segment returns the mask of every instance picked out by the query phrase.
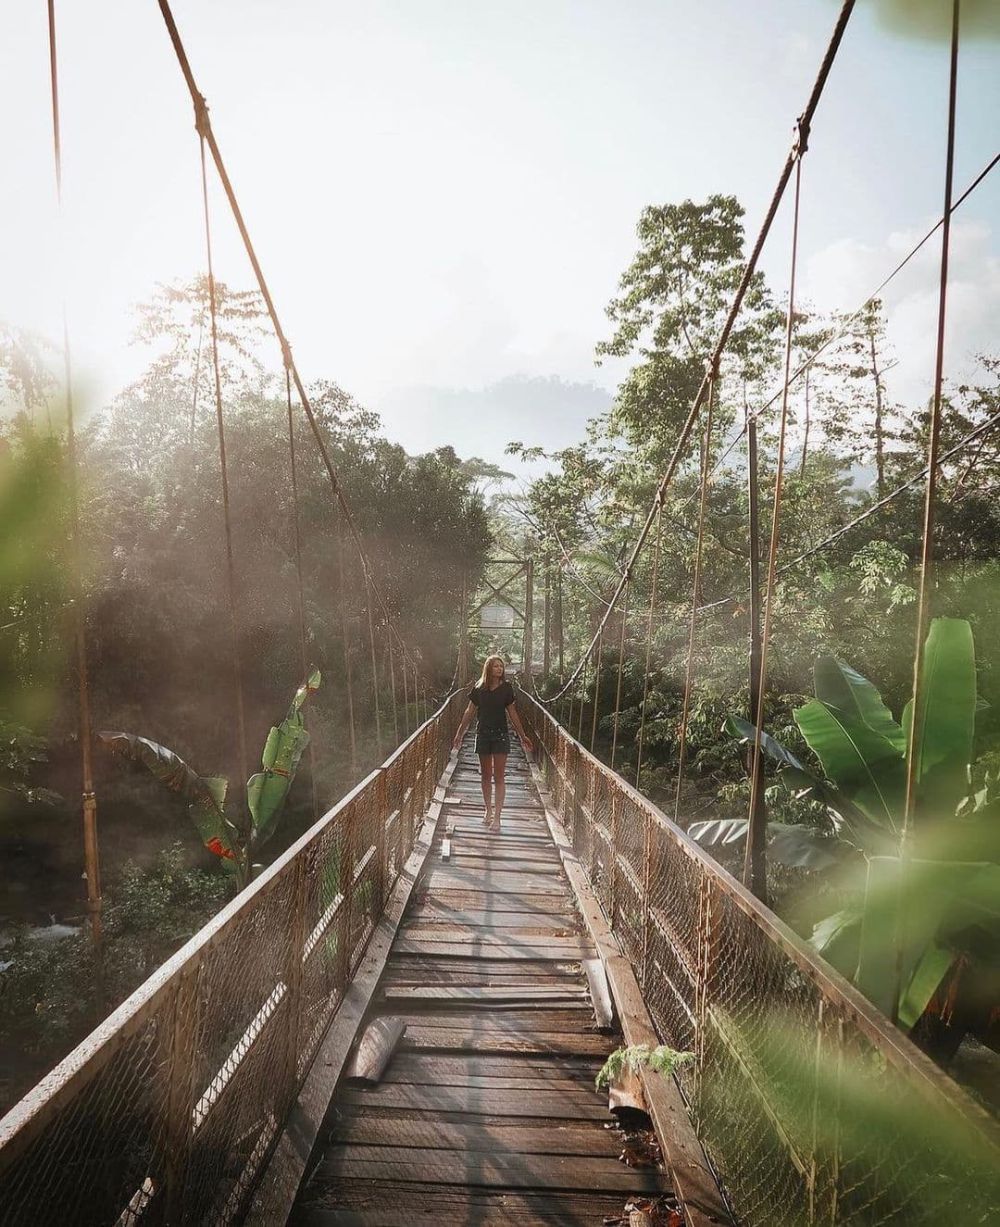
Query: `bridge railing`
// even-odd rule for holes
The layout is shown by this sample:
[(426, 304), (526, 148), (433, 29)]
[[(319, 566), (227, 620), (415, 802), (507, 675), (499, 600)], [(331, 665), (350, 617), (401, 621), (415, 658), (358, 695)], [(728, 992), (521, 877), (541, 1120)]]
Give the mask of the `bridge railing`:
[(465, 697), (455, 695), (168, 961), (0, 1121), (0, 1225), (105, 1224), (227, 1224), (238, 1220), (408, 855), (448, 755)]
[(525, 696), (520, 708), (537, 746), (553, 803), (639, 981), (662, 1042), (695, 1055), (677, 1074), (694, 1122), (740, 1221), (751, 1227), (812, 1224), (932, 1226), (945, 1222), (1000, 1222), (1000, 1145), (996, 1123), (807, 944), (669, 820), (657, 807), (581, 746), (535, 701)]

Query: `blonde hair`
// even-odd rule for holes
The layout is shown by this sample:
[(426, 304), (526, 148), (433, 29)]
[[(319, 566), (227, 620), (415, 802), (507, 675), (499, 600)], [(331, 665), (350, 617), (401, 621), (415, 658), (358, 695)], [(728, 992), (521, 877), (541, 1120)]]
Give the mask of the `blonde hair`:
[(477, 685), (480, 687), (488, 687), (490, 667), (494, 662), (498, 662), (501, 666), (501, 683), (506, 680), (505, 675), (505, 664), (502, 656), (495, 654), (487, 657), (484, 662), (482, 672)]

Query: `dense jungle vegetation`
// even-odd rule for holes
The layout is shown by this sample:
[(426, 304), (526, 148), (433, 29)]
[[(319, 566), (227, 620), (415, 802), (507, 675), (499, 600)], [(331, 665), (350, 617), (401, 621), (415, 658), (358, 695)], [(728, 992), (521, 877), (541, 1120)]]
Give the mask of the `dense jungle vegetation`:
[[(0, 1102), (16, 1096), (232, 895), (232, 885), (198, 838), (181, 797), (95, 748), (107, 933), (104, 999), (95, 1003), (85, 938), (75, 932), (83, 916), (75, 671), (69, 616), (71, 557), (59, 391), (51, 372), (55, 355), (34, 339), (7, 330), (0, 356), (7, 412), (0, 428), (0, 511), (6, 527), (0, 552), (0, 864)], [(145, 374), (104, 409), (86, 415), (79, 439), (90, 679), (95, 728), (135, 732), (168, 746), (202, 775), (238, 776), (216, 420), (203, 283), (160, 289), (138, 314), (138, 337), (155, 355)], [(311, 388), (315, 408), (382, 592), (427, 678), (451, 679), (463, 574), (479, 569), (491, 536), (476, 476), (490, 467), (462, 461), (449, 449), (412, 457), (384, 437), (378, 419), (330, 381)], [(238, 628), (252, 770), (269, 727), (280, 720), (301, 677), (285, 382), (255, 357), (265, 331), (258, 297), (220, 286), (220, 349), (238, 594)], [(384, 743), (376, 744), (365, 581), (351, 543), (343, 551), (346, 620), (341, 623), (338, 513), (304, 416), (294, 405), (308, 651), (326, 682), (310, 700), (308, 718), (315, 751), (317, 797), (330, 805), (393, 748), (391, 689), (380, 616), (375, 612)], [(270, 860), (313, 820), (309, 755), (266, 855)], [(352, 757), (344, 682), (346, 650), (350, 657), (357, 749)]]
[[(895, 364), (882, 303), (876, 299), (852, 316), (829, 315), (801, 303), (793, 321), (791, 370), (814, 359), (793, 386), (766, 701), (769, 842), (768, 897), (777, 911), (887, 1010), (885, 984), (866, 984), (857, 944), (866, 873), (883, 853), (898, 857), (905, 736), (897, 721), (911, 695), (929, 405), (894, 401), (886, 375)], [(925, 801), (934, 821), (959, 817), (931, 853), (936, 877), (924, 879), (914, 910), (943, 915), (934, 938), (913, 957), (913, 994), (901, 1012), (929, 1010), (912, 1032), (939, 1059), (949, 1059), (968, 1028), (995, 1048), (1000, 1038), (1000, 868), (1000, 675), (996, 647), (1000, 630), (1000, 431), (1000, 354), (981, 354), (970, 376), (945, 388), (932, 612), (939, 621), (931, 647), (965, 689), (948, 705), (931, 696), (935, 738), (952, 753), (950, 791)], [(578, 659), (616, 587), (699, 385), (744, 263), (743, 213), (734, 197), (645, 209), (638, 226), (638, 249), (608, 307), (609, 335), (596, 352), (632, 363), (610, 411), (590, 422), (583, 442), (549, 457), (553, 468), (508, 509), (502, 530), (518, 553), (532, 553), (561, 575), (565, 674)], [(708, 460), (710, 473), (688, 746), (676, 816), (740, 877), (749, 791), (745, 738), (749, 733), (748, 491), (744, 420), (759, 412), (761, 557), (770, 537), (785, 330), (785, 305), (758, 275), (721, 367)], [(640, 788), (674, 815), (697, 521), (701, 437), (696, 433), (663, 505), (657, 602), (650, 615), (653, 547), (646, 547), (631, 575), (615, 767), (635, 782), (639, 725), (646, 713)], [(605, 633), (598, 696), (596, 751), (607, 759), (612, 741), (622, 613), (616, 609)], [(847, 770), (825, 744), (815, 717), (822, 700), (837, 719), (846, 705), (862, 711), (848, 733), (873, 744)], [(591, 670), (556, 709), (591, 739), (595, 686)], [(867, 811), (860, 775), (893, 793), (884, 812)], [(979, 866), (976, 887), (957, 884), (953, 863), (962, 859)], [(882, 825), (881, 843), (851, 837), (854, 828)], [(971, 893), (979, 911), (955, 913), (955, 901)], [(514, 454), (539, 455), (528, 441), (511, 444)], [(954, 1026), (928, 1021), (944, 1013)]]

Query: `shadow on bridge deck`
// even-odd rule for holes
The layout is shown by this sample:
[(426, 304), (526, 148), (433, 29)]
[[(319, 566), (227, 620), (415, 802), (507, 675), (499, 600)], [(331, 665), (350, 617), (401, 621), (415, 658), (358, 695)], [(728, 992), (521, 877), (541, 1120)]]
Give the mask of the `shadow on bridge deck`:
[[(620, 1216), (633, 1195), (644, 1200), (670, 1191), (661, 1171), (631, 1169), (619, 1160), (623, 1139), (593, 1081), (605, 1058), (622, 1041), (598, 1030), (581, 961), (597, 954), (581, 921), (524, 754), (516, 742), (508, 763), (508, 790), (501, 835), (488, 834), (483, 826), (478, 770), (469, 735), (444, 799), (437, 834), (391, 949), (368, 1016), (394, 1016), (407, 1024), (404, 1038), (378, 1086), (363, 1087), (342, 1081), (327, 1114), (310, 1176), (301, 1191), (289, 1222), (301, 1227), (341, 1224), (389, 1225), (427, 1222), (456, 1224), (595, 1224)], [(444, 860), (442, 844), (451, 829), (449, 857)]]

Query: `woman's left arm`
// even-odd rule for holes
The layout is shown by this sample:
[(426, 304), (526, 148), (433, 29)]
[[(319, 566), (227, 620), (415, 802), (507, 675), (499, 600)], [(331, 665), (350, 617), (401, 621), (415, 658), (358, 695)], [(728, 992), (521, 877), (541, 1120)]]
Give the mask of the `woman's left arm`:
[(532, 753), (534, 749), (533, 743), (526, 733), (521, 722), (516, 705), (516, 700), (512, 700), (507, 709), (512, 723), (518, 735), (524, 749), (528, 754)]

